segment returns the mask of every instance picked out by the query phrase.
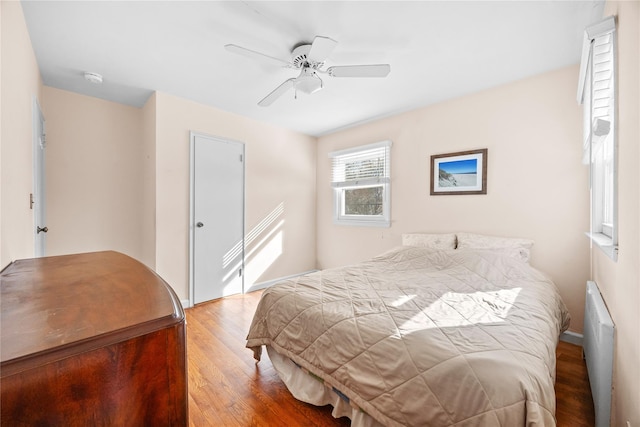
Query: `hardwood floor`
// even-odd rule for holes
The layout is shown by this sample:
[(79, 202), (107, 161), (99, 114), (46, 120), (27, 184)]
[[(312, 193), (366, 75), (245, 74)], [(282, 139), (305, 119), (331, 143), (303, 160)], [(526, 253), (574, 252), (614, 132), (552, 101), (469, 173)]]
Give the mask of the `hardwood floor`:
[[(238, 295), (202, 304), (186, 310), (189, 389), (189, 410), (190, 426), (196, 427), (213, 426), (287, 426), (350, 426), (348, 418), (334, 419), (331, 414), (331, 406), (319, 408), (299, 401), (292, 397), (273, 368), (265, 351), (259, 364), (255, 362), (251, 351), (245, 348), (245, 338), (261, 293), (255, 292), (244, 295)], [(593, 407), (585, 365), (582, 359), (580, 347), (561, 342), (557, 351), (557, 371), (556, 390), (558, 427), (592, 427), (594, 423)]]
[(556, 352), (557, 359), (556, 374), (556, 417), (558, 426), (579, 427), (593, 427), (595, 423), (594, 407), (585, 362), (582, 357), (582, 348), (565, 342), (560, 342)]

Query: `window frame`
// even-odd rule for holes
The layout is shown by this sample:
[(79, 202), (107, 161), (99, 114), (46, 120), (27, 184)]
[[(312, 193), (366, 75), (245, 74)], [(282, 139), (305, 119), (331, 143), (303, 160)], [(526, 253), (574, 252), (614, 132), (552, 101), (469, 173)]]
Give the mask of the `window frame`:
[[(618, 229), (617, 120), (617, 46), (615, 17), (609, 17), (585, 29), (578, 89), (578, 103), (584, 105), (584, 149), (583, 162), (590, 166), (590, 230), (586, 235), (608, 256), (616, 262), (618, 251)], [(598, 98), (596, 103), (593, 95), (596, 90), (594, 83), (597, 71), (593, 65), (594, 47), (596, 39), (611, 35), (611, 82), (607, 114), (612, 121), (601, 120), (599, 115), (594, 111), (600, 108), (595, 104), (603, 98)]]
[[(391, 178), (390, 165), (391, 161), (390, 156), (392, 141), (388, 140), (384, 140), (376, 143), (359, 146), (332, 152), (328, 154), (332, 161), (331, 171), (333, 199), (333, 223), (337, 225), (352, 226), (379, 227), (385, 227), (387, 228), (391, 226)], [(379, 177), (359, 179), (350, 181), (344, 180), (335, 181), (335, 169), (336, 159), (354, 155), (375, 149), (381, 149), (382, 147), (385, 151), (385, 166), (384, 176)], [(345, 192), (349, 190), (374, 187), (382, 187), (382, 215), (351, 215), (345, 214)]]

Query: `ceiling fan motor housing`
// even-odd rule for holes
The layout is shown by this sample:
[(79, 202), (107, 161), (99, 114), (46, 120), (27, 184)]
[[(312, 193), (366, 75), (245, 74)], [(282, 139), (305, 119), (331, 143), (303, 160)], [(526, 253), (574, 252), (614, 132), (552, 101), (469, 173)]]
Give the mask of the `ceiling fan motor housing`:
[(297, 47), (293, 49), (292, 54), (292, 61), (291, 61), (296, 68), (302, 68), (306, 65), (316, 69), (324, 63), (313, 63), (308, 60), (308, 54), (311, 48), (311, 44), (304, 44)]

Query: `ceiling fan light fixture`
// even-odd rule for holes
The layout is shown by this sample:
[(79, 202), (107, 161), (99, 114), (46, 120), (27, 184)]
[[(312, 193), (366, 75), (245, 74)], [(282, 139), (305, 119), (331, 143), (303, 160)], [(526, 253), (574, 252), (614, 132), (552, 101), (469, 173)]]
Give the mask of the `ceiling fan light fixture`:
[(311, 94), (316, 92), (323, 88), (322, 80), (317, 76), (315, 72), (304, 69), (300, 76), (295, 80), (295, 86), (296, 90), (303, 92), (307, 94)]

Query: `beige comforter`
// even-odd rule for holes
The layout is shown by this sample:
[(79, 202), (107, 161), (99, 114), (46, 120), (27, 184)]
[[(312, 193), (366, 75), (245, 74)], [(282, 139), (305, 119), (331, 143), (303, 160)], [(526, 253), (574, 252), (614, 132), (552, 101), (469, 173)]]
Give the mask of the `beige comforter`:
[(569, 316), (554, 284), (541, 273), (521, 261), (489, 251), (460, 250), (443, 252), (420, 248), (400, 247), (361, 264), (322, 271), (280, 283), (264, 291), (246, 341), (259, 361), (261, 345), (269, 345), (338, 390), (375, 419), (388, 426), (555, 426), (555, 350), (559, 334), (568, 327)]

